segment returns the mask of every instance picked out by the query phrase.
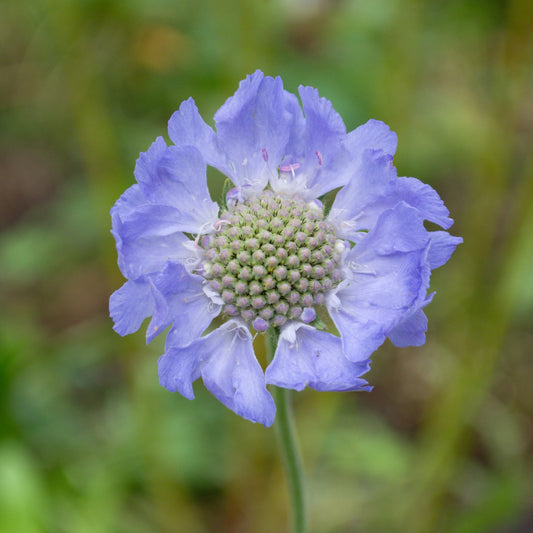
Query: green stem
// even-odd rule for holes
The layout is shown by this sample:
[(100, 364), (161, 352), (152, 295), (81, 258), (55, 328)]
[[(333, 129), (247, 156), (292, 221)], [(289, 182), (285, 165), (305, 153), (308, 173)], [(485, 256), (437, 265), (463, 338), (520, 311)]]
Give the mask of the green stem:
[[(279, 446), (289, 490), (292, 508), (293, 528), (293, 533), (307, 533), (307, 527), (304, 474), (301, 457), (295, 433), (290, 402), (290, 391), (283, 388), (274, 387), (273, 394), (277, 408), (275, 426), (277, 433)], [(273, 358), (278, 339), (278, 334), (275, 330), (265, 337), (266, 350), (269, 363)]]

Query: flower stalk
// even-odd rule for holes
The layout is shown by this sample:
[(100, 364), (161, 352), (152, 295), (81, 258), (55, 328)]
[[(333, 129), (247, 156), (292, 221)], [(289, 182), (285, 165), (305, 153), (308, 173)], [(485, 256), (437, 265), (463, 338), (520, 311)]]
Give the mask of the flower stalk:
[[(292, 515), (293, 533), (307, 533), (307, 515), (304, 471), (293, 420), (290, 398), (290, 390), (274, 386), (273, 394), (277, 410), (277, 414), (275, 422), (278, 444), (287, 481), (290, 498)], [(279, 335), (275, 328), (271, 328), (265, 338), (266, 349), (268, 362), (272, 362)]]

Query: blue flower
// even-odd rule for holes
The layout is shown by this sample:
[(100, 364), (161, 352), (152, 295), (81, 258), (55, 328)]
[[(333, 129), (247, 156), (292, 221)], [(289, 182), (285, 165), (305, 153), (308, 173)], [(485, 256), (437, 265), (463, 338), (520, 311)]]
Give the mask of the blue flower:
[[(426, 231), (425, 219), (447, 229), (454, 223), (436, 191), (414, 178), (398, 178), (392, 162), (398, 138), (384, 123), (372, 119), (350, 133), (330, 103), (310, 87), (299, 87), (299, 98), (283, 89), (281, 78), (265, 77), (259, 70), (241, 82), (238, 91), (215, 113), (216, 132), (202, 120), (192, 98), (182, 103), (169, 122), (170, 146), (160, 136), (138, 160), (135, 170), (136, 183), (125, 192), (111, 210), (119, 266), (127, 281), (110, 298), (110, 315), (120, 336), (135, 332), (146, 317), (152, 317), (147, 330), (147, 342), (169, 327), (164, 354), (159, 361), (159, 380), (163, 386), (193, 400), (193, 382), (201, 377), (207, 389), (241, 417), (270, 426), (275, 418), (275, 406), (266, 384), (300, 390), (308, 386), (320, 391), (370, 390), (362, 376), (369, 368), (369, 357), (388, 337), (396, 346), (423, 345), (427, 323), (423, 309), (434, 296), (428, 293), (431, 270), (445, 263), (462, 240), (443, 231)], [(274, 358), (264, 373), (254, 354), (252, 332), (262, 333), (274, 327), (280, 336)], [(221, 207), (211, 199), (206, 180), (206, 165), (213, 167), (234, 184)], [(319, 316), (329, 315), (340, 336), (324, 331)], [(335, 189), (339, 189), (327, 215), (320, 198)]]

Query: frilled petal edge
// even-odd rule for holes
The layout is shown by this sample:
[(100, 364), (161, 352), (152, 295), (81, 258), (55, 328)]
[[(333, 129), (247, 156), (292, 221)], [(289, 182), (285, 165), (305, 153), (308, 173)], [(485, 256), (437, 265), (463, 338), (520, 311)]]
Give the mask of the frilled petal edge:
[(176, 147), (193, 147), (200, 151), (206, 163), (216, 168), (227, 175), (229, 171), (228, 163), (225, 155), (218, 145), (216, 135), (212, 128), (205, 123), (199, 113), (193, 98), (189, 98), (181, 104), (178, 111), (174, 112), (169, 121), (168, 126), (169, 137)]
[(149, 342), (173, 322), (174, 325), (170, 334), (172, 345), (186, 345), (199, 338), (212, 321), (220, 312), (222, 306), (213, 302), (205, 293), (203, 289), (205, 281), (201, 276), (189, 273), (183, 264), (169, 262), (161, 273), (150, 277), (155, 307), (153, 317), (147, 330), (147, 342)]
[(158, 138), (151, 146), (147, 152), (140, 155), (135, 170), (135, 175), (144, 196), (150, 203), (159, 206), (169, 206), (175, 209), (173, 220), (175, 227), (180, 231), (195, 233), (200, 233), (203, 228), (216, 221), (218, 212), (218, 205), (211, 200), (207, 185), (206, 174), (206, 164), (203, 157), (196, 147), (191, 146), (167, 147), (162, 138)]
[(343, 188), (339, 190), (333, 203), (327, 220), (335, 226), (339, 237), (357, 241), (360, 237), (356, 234), (360, 229), (369, 230), (374, 226), (378, 216), (383, 210), (379, 204), (376, 208), (375, 203), (384, 196), (393, 188), (393, 184), (397, 177), (396, 170), (392, 163), (392, 156), (380, 150), (365, 150), (360, 157), (360, 166), (358, 172), (354, 173), (350, 180)]
[(422, 219), (417, 211), (403, 203), (381, 215), (374, 229), (346, 255), (346, 271), (349, 276), (326, 298), (328, 310), (341, 335), (344, 350), (348, 358), (355, 362), (367, 359), (384, 341), (392, 329), (403, 320), (425, 295), (429, 282), (430, 269), (427, 260), (429, 241)]
[(172, 207), (160, 205), (145, 204), (129, 212), (127, 216), (120, 216), (116, 213), (113, 219), (113, 228), (112, 232), (116, 240), (120, 268), (125, 277), (132, 279), (155, 272), (161, 271), (169, 260), (183, 262), (187, 262), (194, 255), (188, 247), (189, 240), (180, 230), (180, 226), (176, 224), (177, 211)]
[(361, 157), (364, 151), (368, 149), (375, 150), (382, 150), (385, 154), (394, 155), (397, 147), (397, 136), (395, 132), (391, 131), (389, 126), (382, 121), (371, 119), (348, 134), (344, 143), (354, 157)]
[(266, 386), (263, 372), (254, 354), (251, 335), (246, 326), (237, 320), (230, 320), (209, 334), (184, 347), (175, 347), (167, 345), (166, 353), (159, 359), (159, 369), (160, 383), (169, 390), (178, 391), (187, 398), (193, 399), (192, 382), (201, 376), (207, 389), (220, 401), (237, 414), (253, 422), (258, 422), (268, 427), (273, 423), (275, 415), (275, 404)]
[(311, 87), (300, 86), (299, 91), (304, 113), (297, 107), (293, 98), (286, 97), (285, 104), (293, 117), (291, 132), (283, 162), (279, 169), (279, 176), (273, 175), (270, 180), (274, 191), (296, 193), (309, 200), (315, 199), (329, 191), (346, 183), (349, 175), (347, 165), (350, 161), (350, 153), (341, 145), (346, 136), (346, 129), (341, 117), (334, 109), (330, 101), (320, 96), (317, 90)]
[(231, 170), (228, 175), (237, 187), (245, 187), (252, 191), (260, 191), (265, 187), (274, 169), (278, 167), (284, 155), (290, 132), (290, 127), (293, 117), (285, 108), (284, 101), (286, 97), (281, 78), (265, 77), (262, 72), (257, 71), (241, 82), (235, 94), (227, 100), (215, 114), (218, 143), (230, 162)]
[(418, 210), (424, 219), (435, 223), (448, 230), (453, 224), (453, 220), (449, 216), (449, 212), (439, 194), (429, 185), (422, 182), (416, 178), (404, 177), (400, 177), (394, 182), (395, 188), (394, 193), (399, 201), (403, 201)]
[(461, 244), (464, 240), (462, 238), (449, 235), (446, 231), (442, 231), (429, 232), (430, 238), (430, 247), (428, 257), (431, 269), (435, 269), (443, 265), (448, 261), (455, 250), (457, 245)]
[[(145, 193), (146, 185), (158, 180), (158, 166), (167, 148), (167, 146), (163, 138), (159, 135), (146, 152), (141, 152), (136, 162), (134, 173), (136, 179), (141, 189)], [(150, 193), (149, 188), (147, 193)]]
[(136, 209), (142, 205), (148, 203), (142, 192), (141, 188), (138, 184), (134, 184), (125, 191), (115, 203), (110, 212), (112, 219), (117, 218), (126, 218)]
[(161, 161), (161, 186), (159, 190), (159, 203), (167, 204), (176, 208), (179, 213), (179, 223), (182, 231), (193, 233), (203, 233), (216, 222), (218, 215), (218, 204), (212, 201), (207, 185), (206, 170), (206, 164), (197, 148), (187, 146), (183, 147), (174, 147), (170, 146)]
[(371, 386), (360, 376), (369, 370), (369, 360), (356, 363), (349, 361), (343, 352), (341, 339), (331, 334), (297, 322), (291, 322), (282, 329), (274, 358), (267, 369), (265, 374), (267, 383), (282, 387), (301, 391), (307, 386), (319, 391), (340, 391), (371, 390)]
[(432, 293), (420, 306), (415, 308), (396, 326), (389, 332), (388, 337), (394, 345), (398, 347), (417, 346), (421, 346), (425, 343), (428, 320), (421, 308), (430, 303), (435, 293)]
[(110, 296), (109, 307), (110, 315), (114, 322), (114, 330), (122, 336), (133, 333), (138, 330), (144, 320), (153, 314), (154, 308), (154, 301), (148, 281), (143, 277), (136, 280), (130, 280), (125, 283), (116, 291)]

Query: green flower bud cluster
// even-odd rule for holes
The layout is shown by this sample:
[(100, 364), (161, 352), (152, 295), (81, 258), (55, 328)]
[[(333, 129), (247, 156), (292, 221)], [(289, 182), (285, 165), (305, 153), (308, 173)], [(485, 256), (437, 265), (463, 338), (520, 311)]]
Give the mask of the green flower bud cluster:
[(312, 322), (316, 316), (314, 306), (322, 304), (326, 293), (338, 284), (341, 278), (339, 263), (343, 245), (336, 237), (333, 227), (325, 221), (322, 208), (315, 202), (307, 205), (301, 198), (284, 196), (265, 189), (260, 196), (243, 202), (236, 202), (220, 215), (215, 232), (202, 238), (200, 244), (204, 251), (204, 258), (201, 273), (208, 280), (209, 288), (219, 295), (224, 304), (223, 312), (230, 317), (241, 317), (257, 331), (264, 331), (271, 326), (281, 326), (291, 319)]

